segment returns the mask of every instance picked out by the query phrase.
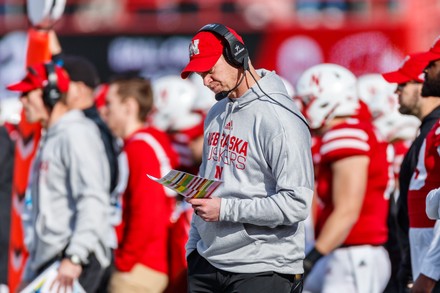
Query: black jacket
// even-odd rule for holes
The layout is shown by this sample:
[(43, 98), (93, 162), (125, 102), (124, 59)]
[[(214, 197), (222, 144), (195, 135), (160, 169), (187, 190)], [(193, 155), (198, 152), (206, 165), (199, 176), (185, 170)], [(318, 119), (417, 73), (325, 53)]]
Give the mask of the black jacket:
[(83, 111), (86, 117), (90, 119), (98, 126), (104, 146), (106, 151), (106, 155), (109, 162), (110, 170), (110, 177), (111, 181), (110, 189), (110, 193), (114, 190), (118, 182), (118, 172), (119, 174), (118, 166), (118, 162), (117, 158), (120, 151), (117, 141), (104, 121), (100, 117), (96, 107), (92, 106), (93, 107), (88, 108)]
[(440, 107), (437, 107), (423, 119), (420, 128), (420, 133), (416, 138), (409, 149), (404, 158), (401, 165), (399, 177), (399, 182), (400, 194), (396, 204), (397, 206), (397, 234), (402, 254), (402, 259), (399, 275), (400, 279), (406, 277), (411, 278), (411, 263), (409, 241), (409, 221), (408, 212), (407, 197), (410, 181), (418, 162), (418, 156), (420, 149), (427, 134), (432, 128), (435, 123), (440, 117)]
[(15, 143), (11, 139), (8, 132), (4, 126), (0, 126), (0, 284), (8, 284), (7, 276), (8, 262), (8, 257), (10, 233), (11, 205), (12, 192), (14, 157)]

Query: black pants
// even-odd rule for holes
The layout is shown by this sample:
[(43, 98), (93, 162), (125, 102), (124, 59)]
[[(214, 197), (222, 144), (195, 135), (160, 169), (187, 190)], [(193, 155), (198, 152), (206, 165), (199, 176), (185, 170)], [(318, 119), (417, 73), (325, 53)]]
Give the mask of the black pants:
[[(82, 272), (78, 280), (80, 284), (87, 293), (92, 293), (96, 292), (100, 284), (104, 271), (99, 262), (94, 254), (90, 254), (88, 258), (88, 264), (82, 266)], [(37, 275), (41, 274), (44, 270), (57, 260), (62, 260), (59, 256), (54, 259), (43, 266), (37, 270)]]
[(188, 292), (191, 293), (270, 293), (301, 293), (303, 286), (303, 275), (298, 275), (295, 279), (295, 275), (290, 275), (273, 272), (251, 273), (232, 273), (217, 269), (202, 257), (201, 257), (195, 249), (188, 257)]

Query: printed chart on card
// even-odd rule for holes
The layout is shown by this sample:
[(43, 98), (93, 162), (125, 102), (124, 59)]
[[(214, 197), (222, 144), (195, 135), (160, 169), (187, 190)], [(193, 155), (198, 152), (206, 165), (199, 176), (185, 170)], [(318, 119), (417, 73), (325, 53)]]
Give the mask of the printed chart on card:
[(184, 172), (176, 170), (172, 170), (161, 178), (157, 178), (147, 174), (150, 179), (159, 183), (175, 191), (183, 196), (187, 198), (209, 198), (218, 187), (223, 183), (222, 181), (212, 180), (197, 176)]

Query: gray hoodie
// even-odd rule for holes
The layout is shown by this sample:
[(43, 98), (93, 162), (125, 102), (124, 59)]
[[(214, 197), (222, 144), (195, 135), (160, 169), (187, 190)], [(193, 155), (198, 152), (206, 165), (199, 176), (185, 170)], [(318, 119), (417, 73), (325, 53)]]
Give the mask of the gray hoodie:
[[(262, 70), (262, 79), (256, 84), (238, 99), (223, 99), (212, 107), (205, 121), (205, 135), (202, 164), (200, 168), (200, 175), (207, 178), (225, 181), (215, 192), (214, 196), (222, 197), (219, 222), (206, 222), (196, 215), (193, 216), (187, 250), (187, 255), (195, 249), (214, 266), (225, 271), (240, 273), (252, 273), (268, 271), (290, 274), (303, 273), (303, 264), (305, 240), (303, 221), (308, 217), (313, 193), (314, 180), (311, 153), (311, 137), (307, 126), (293, 112), (303, 118), (292, 99), (288, 96), (282, 81), (275, 73)], [(261, 89), (271, 97), (269, 99)]]
[(110, 183), (109, 168), (104, 147), (97, 127), (92, 121), (85, 117), (81, 111), (74, 110), (68, 112), (49, 128), (42, 138), (40, 148), (33, 163), (29, 186), (25, 198), (25, 205), (23, 211), (23, 220), (25, 231), (25, 242), (30, 254), (25, 273), (25, 279), (29, 280), (34, 277), (34, 272), (44, 264), (58, 255), (65, 249), (67, 254), (79, 256), (83, 262), (87, 263), (87, 256), (93, 252), (103, 267), (108, 266), (110, 253), (104, 242), (111, 229), (108, 218), (109, 206), (109, 197), (108, 192)]

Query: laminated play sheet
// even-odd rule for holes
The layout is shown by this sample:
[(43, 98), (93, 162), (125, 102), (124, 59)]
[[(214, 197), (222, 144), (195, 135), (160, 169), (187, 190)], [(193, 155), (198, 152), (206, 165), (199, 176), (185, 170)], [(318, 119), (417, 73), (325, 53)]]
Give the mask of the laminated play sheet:
[[(20, 291), (20, 293), (48, 293), (57, 292), (58, 287), (58, 283), (56, 283), (50, 288), (57, 275), (60, 263), (61, 262), (57, 261), (50, 266), (45, 270), (30, 283), (27, 287)], [(73, 288), (70, 289), (65, 292), (62, 288), (61, 291), (68, 293), (86, 293), (77, 280), (75, 280), (73, 284)]]
[(172, 170), (161, 178), (156, 178), (152, 176), (147, 174), (149, 178), (171, 189), (178, 193), (187, 198), (209, 198), (218, 187), (223, 183), (222, 181), (212, 180), (201, 177), (184, 172), (176, 170)]

